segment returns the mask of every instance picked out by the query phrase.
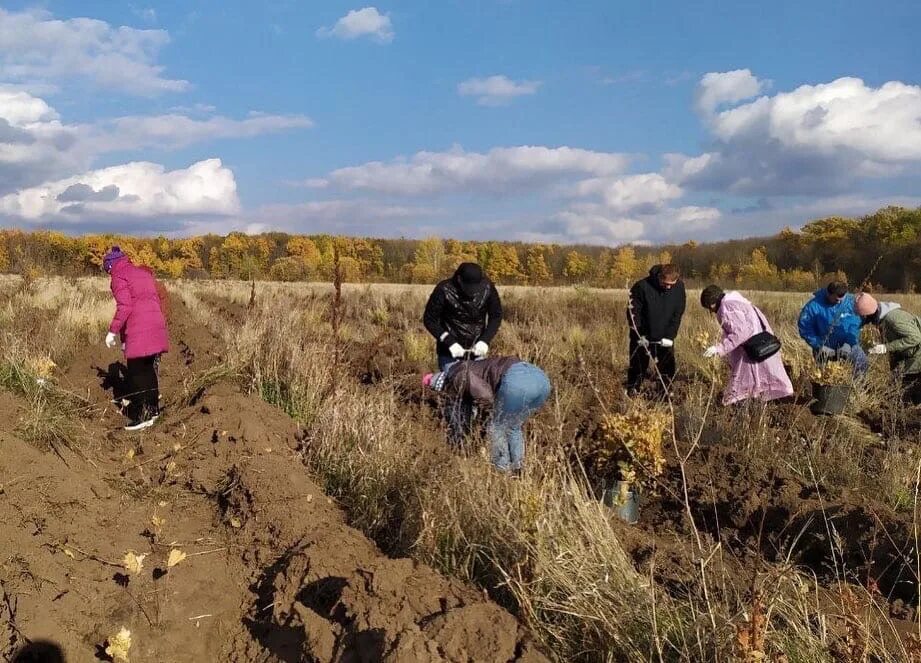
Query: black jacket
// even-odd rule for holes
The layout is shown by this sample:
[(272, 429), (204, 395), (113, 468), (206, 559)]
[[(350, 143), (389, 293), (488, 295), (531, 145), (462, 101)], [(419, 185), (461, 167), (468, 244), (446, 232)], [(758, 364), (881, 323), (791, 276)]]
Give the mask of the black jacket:
[(659, 341), (665, 338), (673, 340), (677, 336), (686, 305), (686, 296), (684, 284), (680, 280), (670, 289), (663, 288), (659, 283), (659, 276), (662, 266), (657, 264), (650, 271), (647, 277), (635, 283), (630, 291), (630, 304), (627, 315), (631, 336), (643, 336), (652, 341)]
[(437, 351), (439, 355), (449, 355), (448, 347), (455, 342), (470, 350), (478, 340), (489, 344), (496, 335), (502, 319), (502, 308), (498, 292), (493, 283), (487, 279), (483, 280), (482, 287), (471, 297), (466, 296), (452, 277), (440, 282), (431, 293), (424, 312), (423, 321), (425, 327), (437, 341)]

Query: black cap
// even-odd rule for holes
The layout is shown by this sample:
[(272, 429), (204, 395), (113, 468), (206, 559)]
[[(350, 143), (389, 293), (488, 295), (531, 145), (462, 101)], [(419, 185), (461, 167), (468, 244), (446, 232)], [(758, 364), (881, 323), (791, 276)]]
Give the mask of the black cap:
[(482, 288), (485, 280), (482, 268), (477, 263), (466, 262), (459, 265), (454, 276), (456, 282), (466, 296), (470, 297), (478, 293)]

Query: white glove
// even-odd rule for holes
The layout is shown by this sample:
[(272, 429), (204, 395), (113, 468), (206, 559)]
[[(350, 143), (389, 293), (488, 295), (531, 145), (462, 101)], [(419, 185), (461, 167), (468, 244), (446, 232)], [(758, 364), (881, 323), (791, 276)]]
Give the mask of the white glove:
[(823, 345), (817, 352), (817, 357), (820, 359), (828, 360), (835, 357), (835, 352), (832, 348)]
[(703, 357), (708, 359), (718, 355), (719, 350), (718, 346), (713, 345), (707, 348), (703, 353)]
[(109, 348), (114, 348), (116, 344), (117, 340), (117, 335), (112, 332), (108, 332), (105, 338), (105, 345)]
[(650, 344), (648, 340), (645, 336), (640, 336), (638, 340), (638, 344), (639, 346), (644, 348), (648, 348)]
[(882, 355), (888, 352), (887, 346), (884, 344), (877, 344), (869, 349), (868, 354), (873, 355)]
[(457, 343), (453, 343), (448, 349), (452, 357), (456, 359), (463, 357), (465, 350), (461, 345)]
[(477, 341), (473, 348), (473, 352), (476, 357), (484, 357), (487, 355), (489, 348), (488, 344), (482, 341)]
[(660, 340), (660, 343), (661, 347), (668, 348), (670, 348), (674, 346), (674, 342), (672, 339), (664, 338)]

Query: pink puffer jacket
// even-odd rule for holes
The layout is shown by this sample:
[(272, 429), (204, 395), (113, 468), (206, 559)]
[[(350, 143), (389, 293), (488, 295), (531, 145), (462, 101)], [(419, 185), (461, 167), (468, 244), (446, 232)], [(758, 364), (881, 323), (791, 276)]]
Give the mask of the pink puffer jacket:
[(108, 331), (120, 335), (125, 347), (125, 357), (129, 359), (140, 358), (167, 352), (169, 348), (166, 320), (163, 314), (154, 276), (149, 270), (136, 266), (126, 257), (118, 260), (113, 264), (111, 272), (111, 290), (116, 301), (116, 312)]

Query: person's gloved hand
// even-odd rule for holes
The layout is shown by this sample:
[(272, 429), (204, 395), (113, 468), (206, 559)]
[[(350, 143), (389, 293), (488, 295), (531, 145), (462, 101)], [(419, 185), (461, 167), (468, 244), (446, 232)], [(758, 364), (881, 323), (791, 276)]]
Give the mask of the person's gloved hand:
[(650, 344), (649, 340), (644, 336), (640, 336), (637, 342), (639, 346), (644, 348), (648, 348)]
[(664, 338), (660, 340), (660, 345), (665, 348), (670, 348), (674, 346), (674, 342), (672, 339)]
[(713, 345), (707, 348), (703, 353), (703, 357), (708, 359), (718, 355), (719, 350), (718, 346)]
[(817, 352), (817, 359), (828, 360), (835, 358), (835, 351), (831, 348), (827, 346), (823, 345)]
[(108, 348), (112, 348), (116, 346), (117, 340), (117, 335), (112, 332), (108, 332), (105, 338), (105, 344)]
[(877, 344), (869, 349), (868, 354), (873, 355), (882, 355), (888, 352), (887, 346), (884, 344)]
[(852, 353), (852, 346), (849, 344), (844, 344), (838, 349), (837, 354), (838, 358), (846, 360), (850, 358)]
[(477, 341), (473, 348), (473, 352), (476, 357), (484, 357), (487, 355), (489, 348), (488, 344), (482, 341)]
[(462, 358), (465, 352), (464, 348), (459, 344), (455, 342), (451, 345), (448, 349), (452, 357), (456, 359)]

